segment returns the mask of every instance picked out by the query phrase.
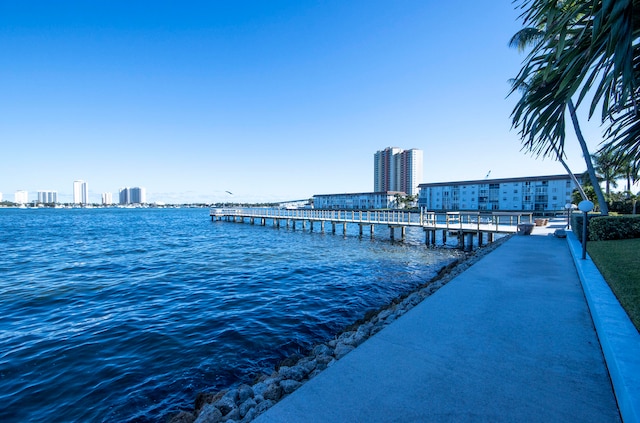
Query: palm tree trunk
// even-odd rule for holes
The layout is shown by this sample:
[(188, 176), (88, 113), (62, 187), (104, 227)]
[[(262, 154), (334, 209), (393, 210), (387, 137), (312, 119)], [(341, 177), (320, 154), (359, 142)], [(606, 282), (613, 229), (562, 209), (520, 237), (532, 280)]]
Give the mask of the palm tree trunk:
[(576, 179), (575, 175), (570, 169), (564, 160), (559, 152), (558, 148), (554, 144), (553, 148), (556, 153), (557, 158), (565, 169), (573, 181), (577, 188), (580, 193), (583, 200), (588, 200), (588, 199), (585, 192), (577, 178)]
[(589, 177), (595, 191), (600, 208), (601, 215), (608, 215), (608, 205), (605, 200), (602, 190), (597, 179), (595, 171), (591, 160), (591, 156), (589, 152), (584, 138), (580, 129), (576, 113), (575, 107), (571, 99), (567, 104), (575, 131), (585, 160)]

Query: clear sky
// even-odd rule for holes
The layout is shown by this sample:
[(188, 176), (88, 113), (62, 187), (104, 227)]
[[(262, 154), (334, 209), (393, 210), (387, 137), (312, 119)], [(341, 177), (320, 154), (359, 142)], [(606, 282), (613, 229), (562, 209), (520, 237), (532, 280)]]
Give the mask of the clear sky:
[[(146, 186), (148, 202), (275, 201), (308, 198), (315, 194), (373, 191), (373, 153), (389, 146), (424, 149), (424, 182), (483, 179), (490, 170), (492, 178), (562, 174), (564, 170), (558, 162), (534, 158), (523, 152), (517, 132), (511, 129), (510, 114), (517, 97), (508, 97), (508, 79), (516, 76), (525, 55), (508, 48), (508, 40), (522, 26), (511, 0), (396, 0), (121, 1), (117, 0), (65, 1), (0, 0), (0, 192), (12, 202), (15, 190), (29, 190), (29, 200), (35, 199), (37, 190), (57, 190), (61, 202), (71, 201), (73, 180), (87, 180), (91, 202), (99, 202), (102, 191), (116, 193), (123, 186)], [(572, 131), (568, 131), (568, 163), (576, 173), (586, 169)], [(585, 126), (585, 134), (594, 151), (601, 138), (598, 125)]]

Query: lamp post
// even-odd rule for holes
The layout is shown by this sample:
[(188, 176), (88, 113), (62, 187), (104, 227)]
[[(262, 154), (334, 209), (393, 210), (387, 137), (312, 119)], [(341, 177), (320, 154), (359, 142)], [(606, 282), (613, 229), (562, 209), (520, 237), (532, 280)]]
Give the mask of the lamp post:
[(587, 200), (583, 200), (578, 204), (578, 208), (583, 212), (583, 221), (582, 244), (582, 260), (586, 259), (587, 236), (588, 214), (594, 207), (594, 203)]
[(564, 207), (566, 209), (567, 217), (567, 225), (566, 229), (568, 230), (570, 227), (570, 223), (571, 211), (573, 204), (569, 203), (566, 203)]

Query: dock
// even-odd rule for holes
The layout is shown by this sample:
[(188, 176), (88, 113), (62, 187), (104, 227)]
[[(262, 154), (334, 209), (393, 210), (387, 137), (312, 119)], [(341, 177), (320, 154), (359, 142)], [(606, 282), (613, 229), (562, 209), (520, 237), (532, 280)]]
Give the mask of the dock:
[(457, 236), (459, 248), (470, 249), (473, 244), (473, 236), (477, 237), (479, 247), (486, 241), (493, 242), (494, 234), (511, 234), (530, 229), (534, 222), (533, 212), (443, 212), (388, 210), (332, 210), (265, 208), (211, 208), (210, 213), (212, 221), (226, 221), (242, 223), (247, 222), (264, 226), (269, 222), (275, 227), (292, 227), (294, 231), (298, 225), (304, 230), (308, 225), (311, 232), (317, 227), (322, 233), (330, 226), (332, 233), (336, 233), (336, 227), (342, 225), (342, 233), (346, 236), (348, 223), (359, 225), (359, 235), (363, 235), (366, 229), (373, 238), (376, 226), (388, 226), (391, 241), (396, 239), (396, 231), (400, 231), (400, 239), (404, 241), (407, 227), (420, 227), (425, 233), (425, 244), (434, 245), (436, 241), (436, 231), (442, 231), (442, 238), (446, 242), (447, 236)]

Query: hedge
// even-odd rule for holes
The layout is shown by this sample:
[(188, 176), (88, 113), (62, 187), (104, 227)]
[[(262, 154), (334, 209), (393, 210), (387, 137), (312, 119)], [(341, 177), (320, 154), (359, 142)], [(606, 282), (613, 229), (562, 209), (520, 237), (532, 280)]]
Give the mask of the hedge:
[[(588, 240), (597, 241), (625, 239), (640, 238), (640, 215), (608, 216), (601, 216), (590, 216), (589, 220), (588, 235)], [(582, 214), (577, 213), (573, 215), (572, 226), (574, 232), (580, 241), (582, 240), (582, 224), (583, 218)]]

